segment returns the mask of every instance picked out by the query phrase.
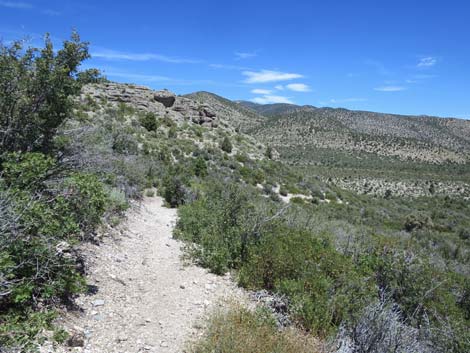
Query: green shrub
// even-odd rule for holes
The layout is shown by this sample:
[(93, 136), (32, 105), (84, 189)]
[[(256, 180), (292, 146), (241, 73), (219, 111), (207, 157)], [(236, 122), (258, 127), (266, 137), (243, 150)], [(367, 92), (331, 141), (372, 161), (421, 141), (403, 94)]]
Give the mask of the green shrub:
[[(40, 313), (33, 313), (39, 302), (44, 309), (85, 289), (84, 279), (80, 273), (79, 259), (72, 246), (80, 240), (89, 237), (95, 228), (100, 222), (107, 205), (107, 195), (102, 184), (95, 175), (83, 173), (69, 173), (62, 169), (59, 174), (55, 162), (51, 158), (38, 153), (10, 154), (3, 165), (5, 178), (0, 181), (0, 292), (3, 293), (0, 299), (0, 345), (20, 343), (28, 345), (30, 340), (45, 326), (50, 325), (50, 319)], [(7, 337), (3, 336), (3, 325), (15, 331)]]
[(421, 213), (417, 212), (407, 216), (404, 223), (404, 228), (409, 232), (416, 230), (428, 228), (432, 228), (433, 224), (432, 220), (430, 216), (426, 214), (421, 212)]
[(28, 189), (37, 188), (39, 183), (45, 181), (49, 174), (51, 174), (56, 164), (55, 160), (51, 157), (46, 156), (41, 153), (20, 153), (17, 152), (4, 155), (4, 161), (2, 165), (3, 173), (3, 180), (8, 186), (13, 188)]
[(184, 204), (185, 200), (185, 188), (183, 182), (179, 176), (172, 175), (168, 175), (163, 181), (162, 185), (163, 189), (163, 196), (168, 205), (173, 208), (177, 207)]
[(148, 197), (154, 197), (155, 195), (155, 191), (152, 189), (148, 189), (147, 191), (146, 189), (145, 196)]
[(74, 173), (64, 181), (64, 200), (67, 207), (67, 212), (73, 215), (76, 223), (80, 225), (83, 232), (88, 233), (92, 231), (100, 222), (109, 201), (103, 185), (95, 175), (83, 173)]
[(154, 113), (148, 112), (140, 119), (140, 124), (148, 131), (156, 131), (158, 128), (158, 124), (157, 119)]
[(177, 130), (175, 126), (172, 126), (168, 131), (168, 138), (176, 138), (178, 134), (177, 135)]
[(220, 145), (220, 147), (224, 152), (231, 153), (233, 148), (232, 144), (228, 136), (226, 136), (222, 141)]
[(240, 306), (232, 306), (226, 313), (215, 313), (211, 316), (207, 332), (196, 342), (189, 348), (189, 352), (196, 353), (207, 353), (211, 352), (232, 353), (313, 353), (322, 351), (321, 348), (312, 336), (307, 335), (295, 329), (290, 329), (279, 331), (276, 327), (270, 314), (263, 310), (252, 312)]
[(331, 333), (340, 323), (353, 319), (353, 314), (362, 308), (374, 294), (374, 286), (364, 275), (356, 270), (348, 258), (340, 254), (335, 250), (327, 239), (318, 238), (307, 232), (292, 229), (283, 226), (276, 228), (272, 228), (269, 233), (264, 234), (259, 243), (251, 248), (249, 259), (243, 265), (240, 271), (240, 278), (241, 284), (250, 288), (265, 288), (271, 290), (275, 290), (288, 295), (292, 303), (291, 311), (304, 327), (321, 334)]
[(208, 174), (206, 161), (201, 157), (197, 157), (194, 161), (193, 165), (194, 173), (196, 176), (200, 177), (204, 177)]

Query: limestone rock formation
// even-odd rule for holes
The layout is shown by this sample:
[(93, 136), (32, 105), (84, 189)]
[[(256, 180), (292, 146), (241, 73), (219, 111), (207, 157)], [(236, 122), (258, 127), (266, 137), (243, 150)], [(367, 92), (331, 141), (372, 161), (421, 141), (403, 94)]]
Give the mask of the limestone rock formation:
[(207, 105), (199, 103), (191, 99), (177, 96), (176, 94), (167, 90), (154, 91), (147, 87), (129, 84), (124, 84), (108, 82), (100, 84), (91, 84), (87, 85), (82, 89), (81, 100), (86, 103), (89, 98), (96, 100), (106, 101), (112, 104), (125, 103), (139, 110), (152, 112), (161, 117), (166, 116), (178, 123), (186, 121), (209, 127), (218, 127), (217, 117), (214, 109)]
[(155, 101), (162, 103), (166, 108), (172, 107), (175, 102), (176, 98), (175, 94), (165, 89), (160, 91), (155, 92), (154, 97)]

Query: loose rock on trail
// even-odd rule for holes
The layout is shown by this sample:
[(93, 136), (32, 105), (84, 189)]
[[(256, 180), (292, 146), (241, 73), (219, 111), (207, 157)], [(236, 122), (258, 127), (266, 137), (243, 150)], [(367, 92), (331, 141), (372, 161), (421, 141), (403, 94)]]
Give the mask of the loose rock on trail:
[(96, 289), (95, 293), (80, 296), (76, 302), (82, 311), (72, 311), (66, 314), (62, 324), (72, 333), (67, 345), (76, 347), (42, 347), (40, 352), (63, 352), (67, 351), (97, 353), (154, 352), (183, 352), (188, 341), (202, 334), (204, 314), (217, 305), (221, 305), (225, 301), (238, 300), (244, 297), (243, 293), (232, 281), (229, 276), (217, 276), (200, 267), (182, 262), (181, 242), (172, 238), (172, 233), (177, 217), (177, 210), (164, 207), (161, 197), (146, 197), (139, 208), (130, 211), (124, 229), (118, 239), (111, 237), (105, 237), (99, 246), (89, 244), (86, 251), (89, 262), (88, 283)]

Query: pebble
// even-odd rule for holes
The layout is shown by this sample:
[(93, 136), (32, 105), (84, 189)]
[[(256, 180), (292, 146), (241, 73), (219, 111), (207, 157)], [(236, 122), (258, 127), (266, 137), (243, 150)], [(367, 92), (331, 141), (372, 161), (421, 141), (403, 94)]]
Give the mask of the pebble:
[(161, 347), (168, 347), (168, 343), (166, 341), (162, 341), (160, 344)]
[(103, 306), (105, 303), (105, 301), (101, 299), (98, 299), (94, 301), (93, 300), (92, 304), (94, 307)]

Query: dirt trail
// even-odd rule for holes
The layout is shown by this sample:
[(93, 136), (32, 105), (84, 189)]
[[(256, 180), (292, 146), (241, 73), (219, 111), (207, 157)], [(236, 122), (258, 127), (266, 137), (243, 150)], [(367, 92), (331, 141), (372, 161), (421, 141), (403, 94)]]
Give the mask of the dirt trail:
[[(144, 198), (140, 209), (129, 212), (125, 229), (119, 239), (105, 238), (101, 246), (90, 246), (90, 255), (89, 283), (96, 286), (98, 291), (93, 295), (82, 295), (77, 302), (84, 312), (73, 312), (65, 316), (65, 326), (84, 334), (84, 346), (71, 349), (76, 352), (104, 353), (147, 352), (184, 352), (185, 343), (193, 337), (202, 333), (200, 319), (209, 308), (224, 301), (242, 297), (243, 293), (233, 283), (228, 276), (222, 277), (211, 274), (199, 267), (192, 265), (185, 266), (181, 258), (180, 242), (172, 239), (172, 232), (176, 219), (176, 210), (163, 207), (163, 201), (160, 197)], [(42, 352), (54, 351), (43, 346)], [(56, 351), (68, 351), (63, 347), (59, 347)]]

